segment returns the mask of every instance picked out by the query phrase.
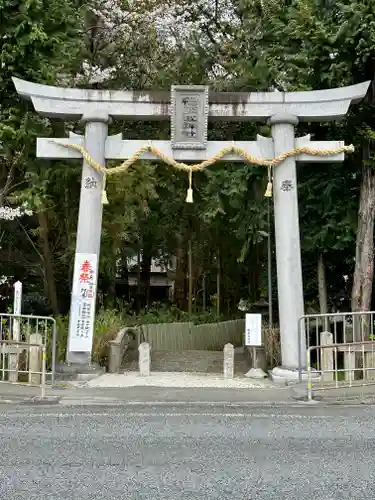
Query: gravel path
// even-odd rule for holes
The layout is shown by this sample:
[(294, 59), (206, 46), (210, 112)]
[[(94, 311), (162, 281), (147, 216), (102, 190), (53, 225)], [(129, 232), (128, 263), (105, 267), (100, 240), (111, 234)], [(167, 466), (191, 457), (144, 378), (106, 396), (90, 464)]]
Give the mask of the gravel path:
[(224, 379), (222, 375), (199, 373), (158, 372), (153, 373), (148, 377), (141, 377), (138, 372), (127, 372), (120, 374), (104, 374), (90, 381), (85, 385), (88, 387), (148, 387), (193, 388), (235, 388), (239, 389), (248, 388), (270, 388), (274, 387), (270, 381), (266, 380), (255, 380), (242, 377), (231, 379)]

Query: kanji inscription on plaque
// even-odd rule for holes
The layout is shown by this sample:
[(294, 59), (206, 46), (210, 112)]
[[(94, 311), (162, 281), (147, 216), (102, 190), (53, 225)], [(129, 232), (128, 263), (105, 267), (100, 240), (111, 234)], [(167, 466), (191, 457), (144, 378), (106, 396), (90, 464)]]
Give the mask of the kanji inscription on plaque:
[(171, 114), (171, 140), (173, 149), (205, 149), (207, 144), (208, 97), (208, 87), (202, 86), (172, 86), (171, 97), (171, 103), (172, 107)]

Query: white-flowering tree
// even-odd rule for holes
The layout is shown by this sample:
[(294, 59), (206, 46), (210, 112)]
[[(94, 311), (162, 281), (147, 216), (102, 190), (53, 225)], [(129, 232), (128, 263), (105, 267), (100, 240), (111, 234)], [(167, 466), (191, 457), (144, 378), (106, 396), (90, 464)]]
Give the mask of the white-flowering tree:
[(103, 86), (116, 88), (143, 89), (152, 86), (158, 73), (162, 73), (171, 61), (167, 56), (167, 39), (159, 28), (174, 2), (170, 0), (142, 0), (132, 1), (110, 0), (96, 0), (83, 6), (84, 13), (84, 27), (85, 53), (81, 63), (80, 71), (75, 75), (74, 83), (90, 85), (98, 87)]
[(13, 220), (20, 217), (25, 216), (23, 215), (29, 216), (33, 215), (33, 212), (26, 207), (24, 206), (19, 206), (14, 208), (7, 206), (0, 206), (0, 219), (3, 220)]

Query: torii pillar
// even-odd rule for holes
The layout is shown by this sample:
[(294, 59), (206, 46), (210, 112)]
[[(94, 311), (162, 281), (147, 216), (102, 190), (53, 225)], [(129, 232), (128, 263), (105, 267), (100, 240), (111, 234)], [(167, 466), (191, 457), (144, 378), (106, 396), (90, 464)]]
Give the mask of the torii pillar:
[[(370, 81), (352, 86), (327, 90), (300, 92), (210, 93), (206, 117), (212, 120), (239, 121), (269, 121), (272, 129), (272, 139), (258, 138), (257, 142), (235, 143), (254, 155), (270, 159), (296, 147), (307, 146), (316, 149), (331, 149), (341, 147), (343, 142), (311, 142), (309, 137), (295, 138), (295, 128), (299, 122), (326, 121), (339, 119), (345, 116), (351, 103), (355, 103), (365, 97)], [(137, 120), (169, 120), (172, 110), (170, 93), (89, 90), (54, 87), (36, 84), (14, 78), (14, 83), (19, 94), (23, 97), (31, 100), (36, 111), (43, 116), (71, 120), (84, 120), (86, 124), (85, 138), (75, 135), (57, 141), (84, 145), (94, 159), (104, 165), (106, 160), (128, 158), (147, 141), (122, 141), (120, 136), (107, 137), (107, 124), (110, 117)], [(273, 378), (282, 380), (297, 379), (299, 367), (306, 368), (305, 331), (299, 339), (298, 322), (304, 311), (298, 207), (296, 161), (343, 161), (343, 156), (324, 158), (302, 155), (298, 158), (290, 157), (274, 169), (274, 199), (278, 289), (282, 366), (273, 370)], [(85, 365), (91, 360), (92, 340), (101, 229), (102, 207), (101, 203), (102, 177), (84, 162), (83, 167), (75, 265), (67, 358), (67, 362)], [(180, 161), (201, 161), (229, 144), (224, 142), (202, 142), (196, 147), (183, 151), (171, 148), (170, 141), (152, 141), (158, 149)], [(42, 158), (80, 158), (80, 154), (52, 143), (50, 139), (39, 138), (37, 145), (37, 157)], [(85, 309), (88, 320), (78, 325), (77, 315)], [(152, 154), (146, 153), (143, 159), (153, 159)], [(175, 132), (172, 120), (172, 139)], [(227, 157), (230, 162), (237, 158)]]

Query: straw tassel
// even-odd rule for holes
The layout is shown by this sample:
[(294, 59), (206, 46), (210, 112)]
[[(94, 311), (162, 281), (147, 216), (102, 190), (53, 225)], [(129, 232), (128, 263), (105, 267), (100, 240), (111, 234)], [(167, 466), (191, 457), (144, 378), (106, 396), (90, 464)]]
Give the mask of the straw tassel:
[(264, 196), (267, 197), (272, 197), (272, 192), (273, 188), (272, 183), (272, 167), (268, 167), (268, 181), (266, 190)]
[(102, 204), (105, 205), (109, 204), (108, 197), (107, 199), (106, 186), (106, 177), (104, 174), (103, 181), (102, 198)]
[(187, 203), (193, 203), (193, 196), (192, 179), (192, 169), (190, 169), (189, 172), (189, 187), (187, 191), (186, 202)]

